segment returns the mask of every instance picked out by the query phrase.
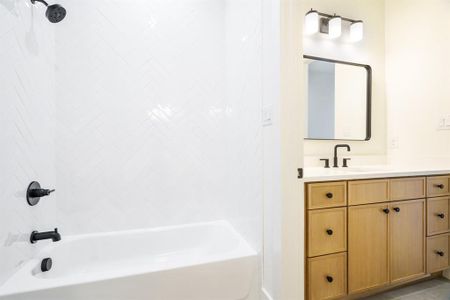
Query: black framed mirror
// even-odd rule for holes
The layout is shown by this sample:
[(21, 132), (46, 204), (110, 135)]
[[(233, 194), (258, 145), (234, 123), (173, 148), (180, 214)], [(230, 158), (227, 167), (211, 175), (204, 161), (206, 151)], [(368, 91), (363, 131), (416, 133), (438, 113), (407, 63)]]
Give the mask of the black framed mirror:
[(359, 141), (368, 141), (371, 137), (372, 75), (372, 70), (370, 66), (361, 64), (305, 55), (304, 60), (306, 66), (307, 108), (307, 126), (306, 139), (311, 140), (336, 140)]

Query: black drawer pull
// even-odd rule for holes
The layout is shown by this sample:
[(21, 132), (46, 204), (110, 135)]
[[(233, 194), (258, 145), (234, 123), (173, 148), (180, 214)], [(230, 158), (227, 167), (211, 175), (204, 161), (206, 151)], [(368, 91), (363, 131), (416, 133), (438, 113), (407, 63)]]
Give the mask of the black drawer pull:
[(394, 207), (396, 208), (393, 208), (395, 212), (398, 212), (396, 213), (400, 212), (400, 208), (398, 207)]
[(435, 251), (436, 254), (442, 257), (443, 257), (445, 253), (442, 251)]
[(332, 199), (333, 197), (333, 193), (330, 192), (326, 194), (326, 196), (328, 199)]
[(435, 184), (434, 186), (440, 189), (444, 189), (444, 184)]
[(329, 236), (333, 235), (333, 230), (331, 229), (327, 229), (326, 231), (328, 235), (331, 235)]
[(326, 276), (327, 281), (330, 283), (332, 283), (334, 280), (332, 276)]
[(389, 214), (390, 212), (391, 211), (387, 208), (383, 209), (383, 211), (385, 214)]
[(445, 214), (443, 213), (440, 213), (436, 214), (436, 216), (442, 219), (446, 218), (445, 217)]

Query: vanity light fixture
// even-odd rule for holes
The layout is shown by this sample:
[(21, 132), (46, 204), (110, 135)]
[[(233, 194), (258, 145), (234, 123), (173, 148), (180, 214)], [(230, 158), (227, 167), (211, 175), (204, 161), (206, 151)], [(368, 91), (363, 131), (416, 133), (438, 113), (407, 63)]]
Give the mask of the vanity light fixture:
[(312, 10), (312, 9), (306, 14), (305, 19), (305, 32), (308, 36), (309, 35), (315, 34), (319, 32), (319, 15), (318, 11)]
[(357, 21), (350, 24), (350, 37), (351, 41), (356, 42), (361, 41), (363, 38), (364, 26), (362, 21)]
[(343, 17), (333, 14), (334, 15), (323, 13), (312, 9), (305, 15), (305, 34), (310, 35), (315, 34), (319, 32), (327, 35), (329, 38), (334, 39), (339, 38), (342, 34), (342, 22), (345, 21), (350, 23), (350, 40), (354, 42), (362, 41), (363, 37), (364, 27), (363, 21), (359, 20), (355, 20), (348, 18)]
[(342, 18), (339, 16), (333, 16), (328, 22), (328, 36), (332, 39), (334, 39), (340, 37), (342, 33)]

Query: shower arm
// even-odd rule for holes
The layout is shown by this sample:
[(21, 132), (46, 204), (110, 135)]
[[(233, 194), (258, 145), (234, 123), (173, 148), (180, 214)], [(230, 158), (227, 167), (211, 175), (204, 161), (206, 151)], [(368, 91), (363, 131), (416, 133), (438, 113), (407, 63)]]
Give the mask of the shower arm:
[(42, 0), (31, 0), (31, 3), (34, 4), (37, 2), (43, 3), (44, 5), (48, 7), (48, 3), (46, 1)]

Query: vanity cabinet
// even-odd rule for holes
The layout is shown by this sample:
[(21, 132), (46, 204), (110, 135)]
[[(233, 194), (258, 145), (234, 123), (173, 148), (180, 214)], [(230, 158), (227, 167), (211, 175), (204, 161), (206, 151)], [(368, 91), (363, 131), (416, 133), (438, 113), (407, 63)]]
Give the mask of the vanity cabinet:
[[(307, 234), (306, 244), (307, 254), (307, 299), (315, 300), (322, 299), (342, 299), (348, 297), (353, 299), (368, 292), (372, 292), (425, 277), (430, 270), (441, 270), (450, 262), (440, 255), (442, 251), (446, 257), (450, 241), (447, 235), (445, 243), (443, 238), (435, 245), (434, 256), (427, 255), (427, 208), (426, 198), (428, 182), (426, 177), (409, 177), (403, 178), (345, 181), (317, 183), (308, 183), (306, 189), (306, 198), (307, 218), (306, 222)], [(340, 196), (345, 195), (347, 199), (340, 199), (339, 204), (329, 197), (327, 202), (321, 202), (319, 207), (314, 199), (321, 199), (338, 186), (340, 187)], [(346, 261), (345, 265), (335, 263), (336, 257)], [(426, 261), (433, 261), (433, 268), (427, 270)], [(347, 283), (344, 295), (342, 288), (342, 281)], [(343, 270), (336, 271), (336, 265), (342, 266)], [(333, 280), (329, 281), (328, 274), (332, 274)], [(346, 276), (339, 279), (335, 276)], [(448, 248), (443, 248), (444, 243)], [(321, 291), (316, 290), (320, 287)]]

